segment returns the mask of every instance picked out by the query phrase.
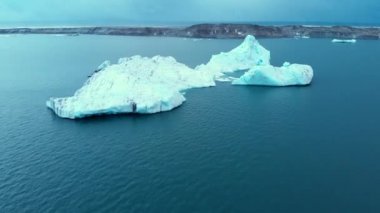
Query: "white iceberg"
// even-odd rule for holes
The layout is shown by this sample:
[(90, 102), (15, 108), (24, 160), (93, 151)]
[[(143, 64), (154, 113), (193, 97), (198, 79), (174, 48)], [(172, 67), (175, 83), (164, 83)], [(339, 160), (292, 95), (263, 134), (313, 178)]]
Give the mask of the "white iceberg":
[(313, 70), (311, 66), (307, 65), (295, 64), (291, 64), (286, 61), (282, 67), (275, 67), (270, 65), (260, 66), (256, 66), (251, 69), (238, 79), (235, 80), (231, 83), (234, 85), (251, 85), (274, 86), (282, 86), (303, 85), (307, 85), (311, 83), (313, 76)]
[[(294, 64), (292, 65), (286, 62), (282, 67), (275, 67), (270, 64), (270, 51), (261, 46), (254, 36), (248, 35), (242, 44), (227, 53), (222, 53), (212, 56), (209, 62), (196, 67), (196, 69), (213, 75), (215, 80), (224, 82), (228, 81), (232, 81), (234, 85), (255, 85), (278, 86), (305, 85), (310, 84), (313, 77), (313, 71), (311, 67), (307, 65)], [(240, 70), (248, 70), (244, 75), (237, 79), (228, 75), (232, 73)]]
[(226, 73), (230, 73), (241, 70), (247, 70), (255, 66), (260, 65), (270, 65), (270, 52), (262, 46), (260, 44), (255, 38), (254, 36), (248, 35), (242, 44), (228, 52), (223, 52), (217, 55), (213, 55), (208, 63), (200, 65), (195, 68), (197, 70), (202, 71), (214, 76), (214, 79), (224, 81), (225, 77), (223, 77)]
[[(171, 110), (179, 106), (185, 101), (184, 92), (188, 89), (215, 86), (215, 80), (222, 81), (233, 81), (233, 84), (248, 85), (248, 84), (277, 86), (300, 85), (310, 84), (313, 76), (313, 71), (311, 66), (285, 63), (283, 67), (277, 68), (270, 65), (270, 52), (260, 45), (254, 36), (247, 36), (243, 43), (229, 52), (213, 55), (208, 63), (200, 65), (193, 69), (176, 61), (173, 57), (156, 56), (152, 58), (137, 56), (126, 58), (121, 58), (118, 63), (113, 65), (107, 60), (99, 66), (80, 89), (72, 97), (52, 98), (45, 104), (50, 108), (60, 117), (73, 119), (96, 115), (126, 113), (154, 113)], [(227, 74), (240, 70), (250, 70), (238, 79)]]
[(164, 111), (168, 111), (182, 104), (186, 100), (180, 92), (187, 89), (214, 86), (215, 82), (210, 77), (201, 72), (192, 69), (183, 64), (177, 62), (174, 58), (157, 56), (152, 58), (147, 58), (139, 56), (128, 58), (120, 59), (118, 64), (112, 65), (105, 61), (99, 68), (102, 70), (97, 70), (72, 97), (58, 98), (52, 98), (47, 101), (47, 106), (53, 110), (60, 117), (73, 119), (102, 114), (133, 113), (154, 113)]
[(355, 43), (358, 41), (355, 39), (333, 39), (332, 42), (335, 43)]

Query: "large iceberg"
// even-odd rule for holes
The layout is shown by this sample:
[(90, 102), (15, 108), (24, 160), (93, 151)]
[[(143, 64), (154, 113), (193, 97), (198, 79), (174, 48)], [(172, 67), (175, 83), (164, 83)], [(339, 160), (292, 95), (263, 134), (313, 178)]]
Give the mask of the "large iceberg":
[(262, 66), (256, 66), (251, 69), (238, 79), (234, 80), (231, 84), (238, 85), (251, 85), (274, 86), (283, 86), (302, 85), (306, 85), (310, 84), (313, 77), (313, 69), (309, 65), (291, 64), (286, 61), (282, 67), (275, 67), (270, 65)]
[(50, 98), (45, 104), (54, 111), (60, 117), (73, 119), (96, 115), (126, 113), (153, 113), (171, 110), (185, 102), (184, 92), (188, 89), (215, 86), (215, 81), (232, 81), (231, 73), (241, 70), (248, 70), (243, 76), (233, 81), (233, 84), (248, 85), (261, 85), (278, 86), (301, 85), (309, 84), (314, 76), (311, 66), (285, 63), (283, 67), (273, 67), (270, 63), (270, 52), (260, 45), (254, 36), (247, 36), (242, 44), (228, 52), (213, 55), (208, 63), (200, 65), (193, 69), (176, 61), (173, 57), (156, 56), (152, 58), (137, 56), (119, 59), (119, 63), (112, 65), (108, 60), (101, 64), (78, 91), (72, 97)]
[(53, 110), (60, 117), (73, 119), (102, 114), (133, 113), (153, 113), (170, 110), (182, 104), (186, 100), (181, 92), (187, 89), (214, 86), (215, 82), (209, 76), (199, 71), (194, 70), (183, 64), (177, 62), (174, 58), (157, 56), (152, 58), (148, 58), (139, 56), (135, 56), (130, 58), (124, 58), (120, 59), (118, 64), (112, 65), (107, 62), (103, 63), (97, 70), (72, 97), (58, 98), (52, 98), (47, 101), (47, 106)]

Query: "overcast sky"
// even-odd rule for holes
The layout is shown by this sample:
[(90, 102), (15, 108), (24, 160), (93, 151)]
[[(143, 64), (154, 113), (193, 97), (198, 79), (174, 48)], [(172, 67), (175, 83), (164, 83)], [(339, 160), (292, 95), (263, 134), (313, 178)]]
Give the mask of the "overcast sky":
[(380, 24), (380, 0), (0, 0), (0, 25), (28, 25), (32, 24), (61, 25), (115, 25), (169, 23), (227, 22), (296, 22), (303, 23), (317, 22), (340, 23), (357, 23)]

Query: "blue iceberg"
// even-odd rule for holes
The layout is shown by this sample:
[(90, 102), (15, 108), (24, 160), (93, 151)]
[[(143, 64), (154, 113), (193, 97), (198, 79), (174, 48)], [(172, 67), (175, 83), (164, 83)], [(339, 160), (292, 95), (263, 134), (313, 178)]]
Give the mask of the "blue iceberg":
[(270, 65), (262, 66), (256, 66), (248, 71), (242, 76), (231, 83), (237, 85), (251, 85), (274, 86), (282, 86), (303, 85), (307, 85), (311, 83), (313, 76), (313, 69), (308, 65), (295, 64), (291, 64), (286, 61), (282, 67), (275, 67)]

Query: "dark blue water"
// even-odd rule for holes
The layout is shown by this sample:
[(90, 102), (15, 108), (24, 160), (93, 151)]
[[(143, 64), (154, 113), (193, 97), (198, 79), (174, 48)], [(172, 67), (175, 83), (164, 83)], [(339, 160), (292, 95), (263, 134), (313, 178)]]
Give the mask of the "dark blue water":
[(158, 54), (175, 56), (178, 60), (191, 66), (206, 62), (211, 54), (230, 49), (242, 41), (236, 40), (208, 40), (196, 41), (171, 38), (144, 38), (93, 36), (65, 37), (43, 36), (0, 37), (0, 212), (245, 212), (309, 212), (380, 212), (380, 60), (380, 41), (360, 41), (354, 45), (333, 44), (328, 40), (297, 40), (289, 39), (260, 41), (264, 46), (271, 50), (273, 63), (279, 65), (285, 60), (313, 65), (316, 78), (311, 86), (282, 88), (233, 86), (221, 84), (214, 88), (193, 90), (187, 93), (187, 103), (172, 112), (141, 116), (111, 116), (72, 121), (58, 118), (44, 106), (45, 102), (50, 96), (70, 95), (83, 84), (88, 74), (104, 60), (139, 54), (150, 56)]

